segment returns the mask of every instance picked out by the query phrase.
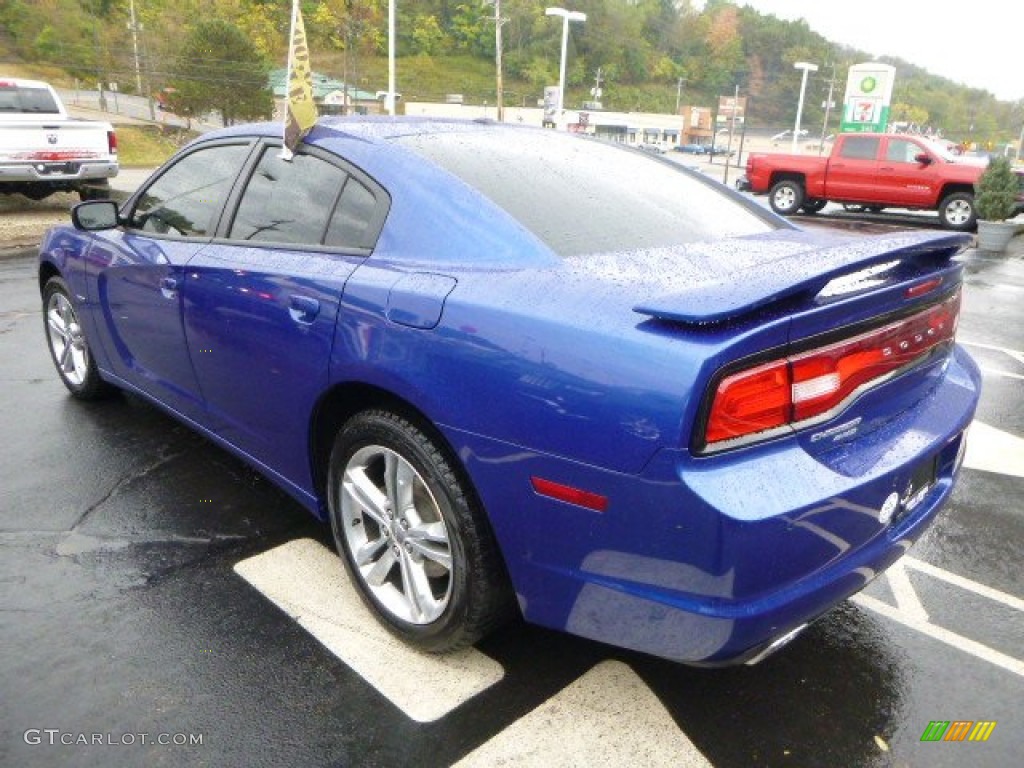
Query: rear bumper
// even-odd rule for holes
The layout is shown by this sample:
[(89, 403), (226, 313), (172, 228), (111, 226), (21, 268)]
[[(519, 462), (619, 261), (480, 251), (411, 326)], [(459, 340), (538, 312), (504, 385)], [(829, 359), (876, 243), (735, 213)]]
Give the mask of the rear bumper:
[[(759, 656), (775, 641), (800, 628), (861, 589), (903, 555), (930, 524), (951, 495), (963, 448), (964, 433), (973, 416), (981, 383), (977, 368), (966, 354), (957, 349), (928, 397), (887, 425), (828, 454), (812, 455), (797, 438), (700, 461), (677, 451), (660, 451), (640, 476), (625, 476), (474, 439), (461, 450), (493, 522), (525, 619), (596, 640), (692, 664), (713, 665), (743, 662)], [(598, 513), (536, 495), (523, 504), (518, 484), (529, 484), (529, 476), (539, 476), (608, 496), (607, 511)], [(928, 462), (934, 462), (935, 481), (924, 494), (907, 488)]]
[(88, 181), (112, 178), (118, 174), (119, 166), (118, 161), (106, 161), (91, 160), (85, 161), (50, 162), (42, 161), (36, 163), (26, 162), (0, 164), (0, 183), (17, 182), (64, 184), (70, 184), (80, 181)]

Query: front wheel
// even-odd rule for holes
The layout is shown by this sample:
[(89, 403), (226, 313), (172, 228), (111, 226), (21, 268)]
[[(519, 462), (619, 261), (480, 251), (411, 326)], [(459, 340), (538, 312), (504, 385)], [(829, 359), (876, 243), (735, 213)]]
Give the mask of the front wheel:
[(97, 399), (110, 393), (112, 387), (101, 379), (66, 283), (59, 277), (54, 276), (46, 282), (43, 292), (44, 321), (51, 358), (62, 381), (74, 397), (84, 400)]
[(405, 641), (425, 651), (446, 652), (469, 645), (494, 628), (505, 617), (508, 593), (500, 555), (486, 519), (442, 447), (424, 430), (402, 416), (386, 410), (369, 410), (356, 415), (338, 432), (332, 452), (329, 471), (329, 512), (336, 545), (361, 597), (387, 629)]
[(770, 190), (769, 197), (770, 206), (775, 213), (786, 216), (794, 214), (804, 203), (805, 193), (801, 184), (792, 180), (784, 180), (775, 184)]
[(939, 206), (939, 215), (941, 223), (944, 228), (960, 231), (972, 231), (976, 225), (976, 213), (973, 194), (965, 192), (957, 192), (949, 195), (942, 200)]

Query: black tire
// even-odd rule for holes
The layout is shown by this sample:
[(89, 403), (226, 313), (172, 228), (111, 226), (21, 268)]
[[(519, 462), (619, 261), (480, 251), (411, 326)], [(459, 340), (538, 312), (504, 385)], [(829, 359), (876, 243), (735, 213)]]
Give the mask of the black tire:
[(977, 216), (973, 194), (966, 192), (956, 192), (948, 195), (940, 202), (938, 213), (943, 228), (959, 231), (972, 231), (976, 228)]
[[(328, 477), (329, 514), (336, 545), (351, 579), (364, 602), (387, 629), (409, 644), (427, 652), (446, 652), (469, 646), (501, 624), (510, 615), (510, 591), (498, 547), (479, 503), (439, 441), (407, 418), (386, 410), (368, 410), (354, 416), (338, 431), (331, 455)], [(414, 582), (425, 589), (412, 589)]]
[(801, 211), (807, 214), (815, 214), (823, 209), (827, 204), (827, 200), (819, 199), (808, 199), (801, 207)]
[(51, 358), (62, 381), (73, 396), (82, 400), (95, 400), (109, 395), (115, 388), (101, 379), (92, 353), (78, 317), (78, 312), (70, 291), (62, 278), (54, 276), (47, 281), (42, 292), (44, 326)]
[(81, 201), (111, 199), (111, 188), (108, 180), (99, 180), (101, 181), (87, 182), (78, 188), (78, 193)]
[(875, 205), (866, 206), (866, 210), (871, 213), (876, 214), (881, 212), (885, 210), (885, 206)]
[(797, 212), (804, 203), (805, 195), (803, 186), (797, 181), (787, 179), (774, 184), (769, 193), (769, 200), (772, 210), (778, 214), (788, 216)]

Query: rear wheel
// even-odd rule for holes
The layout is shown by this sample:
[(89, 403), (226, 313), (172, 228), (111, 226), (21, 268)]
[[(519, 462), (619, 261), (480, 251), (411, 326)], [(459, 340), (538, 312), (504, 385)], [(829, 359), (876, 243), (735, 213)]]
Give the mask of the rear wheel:
[(78, 188), (78, 193), (81, 201), (106, 199), (110, 199), (111, 195), (111, 189), (109, 181), (105, 180), (87, 182)]
[(822, 210), (827, 205), (827, 201), (822, 199), (810, 199), (801, 206), (801, 211), (808, 214), (814, 214)]
[(100, 378), (95, 361), (86, 339), (69, 290), (65, 282), (60, 277), (52, 277), (46, 283), (43, 291), (44, 321), (51, 358), (62, 381), (74, 397), (84, 400), (98, 399), (110, 393), (114, 389)]
[(331, 456), (329, 475), (329, 510), (336, 546), (363, 600), (389, 630), (407, 642), (425, 651), (445, 652), (471, 644), (495, 627), (507, 616), (508, 594), (500, 555), (485, 517), (440, 445), (427, 432), (400, 415), (386, 410), (369, 410), (354, 416), (338, 433)]
[(781, 215), (792, 215), (803, 205), (805, 197), (803, 186), (797, 181), (787, 179), (776, 183), (771, 189), (769, 196), (770, 205), (773, 211)]
[(949, 195), (942, 200), (939, 206), (939, 217), (944, 228), (960, 231), (972, 231), (976, 225), (976, 213), (973, 194), (965, 192), (957, 192)]

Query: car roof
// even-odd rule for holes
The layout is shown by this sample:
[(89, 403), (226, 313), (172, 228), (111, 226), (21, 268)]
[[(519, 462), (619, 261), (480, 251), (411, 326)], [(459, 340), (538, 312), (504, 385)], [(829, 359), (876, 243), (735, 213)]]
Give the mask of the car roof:
[[(534, 127), (516, 125), (481, 119), (475, 120), (444, 118), (393, 116), (334, 116), (320, 118), (309, 134), (310, 140), (334, 137), (345, 137), (376, 144), (401, 136), (418, 135), (492, 129), (532, 131), (544, 130)], [(238, 125), (205, 134), (200, 140), (207, 140), (240, 135), (279, 136), (283, 133), (281, 121)]]

